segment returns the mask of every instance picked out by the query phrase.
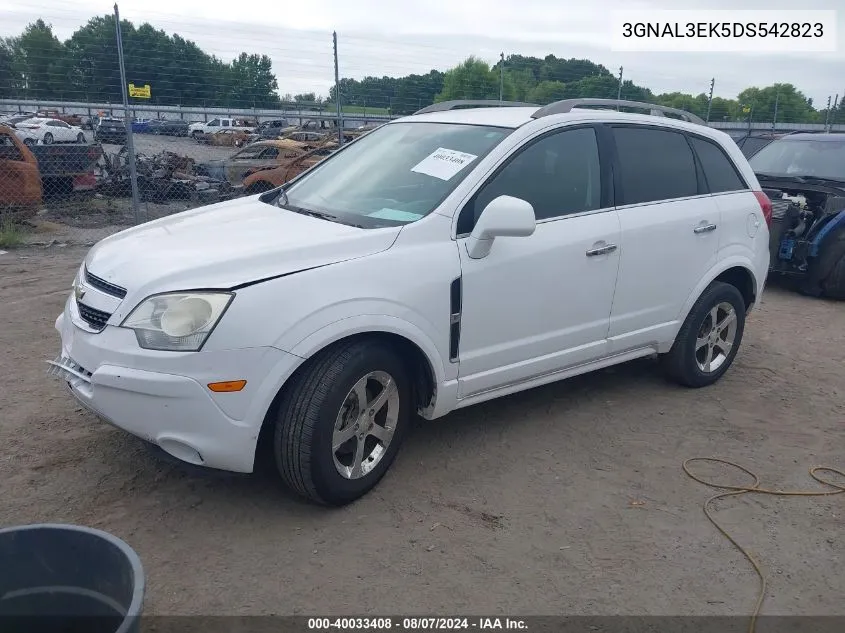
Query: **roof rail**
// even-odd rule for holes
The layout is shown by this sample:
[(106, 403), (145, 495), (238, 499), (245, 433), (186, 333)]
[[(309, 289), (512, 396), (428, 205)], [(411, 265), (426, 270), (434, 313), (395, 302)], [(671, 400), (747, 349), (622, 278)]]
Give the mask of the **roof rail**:
[(589, 98), (581, 98), (577, 99), (571, 99), (554, 102), (541, 108), (533, 114), (533, 119), (554, 114), (567, 113), (576, 108), (584, 106), (626, 107), (647, 110), (654, 116), (663, 116), (667, 114), (674, 114), (686, 121), (702, 125), (706, 125), (705, 121), (693, 114), (686, 111), (666, 106), (633, 101), (611, 99)]
[(541, 107), (537, 104), (519, 102), (492, 100), (452, 100), (433, 104), (416, 111), (414, 115), (435, 112), (447, 111), (455, 109), (477, 107)]

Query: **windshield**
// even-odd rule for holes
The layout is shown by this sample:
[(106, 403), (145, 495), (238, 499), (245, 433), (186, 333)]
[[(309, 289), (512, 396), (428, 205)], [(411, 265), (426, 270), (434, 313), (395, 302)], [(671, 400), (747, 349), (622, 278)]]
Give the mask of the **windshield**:
[(799, 176), (845, 180), (845, 135), (841, 140), (803, 139), (790, 139), (786, 138), (774, 141), (762, 149), (749, 160), (752, 169), (759, 174), (775, 176)]
[(432, 212), (484, 156), (510, 133), (510, 129), (459, 124), (409, 122), (389, 124), (373, 131), (317, 167), (289, 188), (279, 202), (282, 207), (301, 212), (314, 212), (342, 222), (369, 228), (401, 225), (415, 221)]

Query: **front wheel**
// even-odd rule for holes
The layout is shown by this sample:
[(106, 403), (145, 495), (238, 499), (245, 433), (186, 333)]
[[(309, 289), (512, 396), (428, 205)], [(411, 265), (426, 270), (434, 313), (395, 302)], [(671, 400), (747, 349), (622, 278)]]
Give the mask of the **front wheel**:
[(367, 493), (378, 483), (394, 460), (411, 419), (412, 398), (410, 380), (401, 358), (389, 348), (373, 340), (361, 340), (336, 344), (309, 361), (284, 394), (279, 408), (274, 437), (274, 450), (277, 468), (286, 485), (299, 494), (317, 503), (338, 506), (352, 502)]
[(86, 140), (84, 135), (83, 133), (79, 133), (77, 136), (77, 143), (83, 144)]
[(51, 144), (54, 142), (54, 138), (52, 134), (48, 132), (44, 135), (43, 139), (43, 143), (46, 145)]
[(694, 305), (682, 326), (669, 353), (662, 360), (667, 377), (680, 384), (696, 388), (711, 385), (721, 378), (732, 363), (738, 351), (744, 331), (746, 308), (742, 295), (734, 285), (714, 281), (704, 292)]

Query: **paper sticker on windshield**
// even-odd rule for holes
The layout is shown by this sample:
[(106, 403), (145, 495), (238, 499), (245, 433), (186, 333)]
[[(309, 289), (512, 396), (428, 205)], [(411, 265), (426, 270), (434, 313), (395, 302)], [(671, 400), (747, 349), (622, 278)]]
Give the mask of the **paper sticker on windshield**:
[(394, 221), (411, 222), (419, 219), (424, 216), (420, 214), (399, 210), (388, 208), (382, 208), (381, 210), (368, 214), (368, 217), (390, 220)]
[(468, 164), (477, 158), (477, 155), (457, 151), (445, 148), (439, 148), (424, 159), (411, 169), (411, 171), (428, 175), (443, 180), (449, 180)]

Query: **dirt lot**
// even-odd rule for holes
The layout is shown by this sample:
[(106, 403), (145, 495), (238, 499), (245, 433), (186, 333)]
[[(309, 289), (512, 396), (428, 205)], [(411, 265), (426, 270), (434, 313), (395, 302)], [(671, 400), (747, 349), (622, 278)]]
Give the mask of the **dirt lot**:
[[(139, 441), (86, 414), (45, 371), (43, 360), (55, 357), (59, 342), (53, 326), (83, 252), (72, 247), (14, 251), (0, 256), (2, 374), (0, 437), (0, 525), (69, 521), (105, 529), (127, 540), (141, 554), (148, 580), (146, 612), (157, 614), (348, 614), (412, 612), (442, 614), (747, 614), (753, 608), (757, 582), (750, 567), (704, 518), (700, 505), (713, 492), (683, 475), (682, 460), (695, 456), (720, 456), (749, 466), (771, 487), (814, 488), (806, 469), (816, 463), (845, 468), (845, 311), (842, 304), (809, 299), (772, 287), (748, 324), (742, 351), (728, 375), (713, 388), (695, 391), (668, 386), (647, 362), (638, 362), (481, 405), (417, 427), (379, 488), (359, 502), (339, 510), (316, 508), (294, 500), (269, 477), (201, 473), (157, 459)], [(745, 497), (718, 503), (718, 517), (758, 556), (771, 579), (764, 614), (845, 614), (845, 543), (842, 536), (845, 495), (816, 498)]]

